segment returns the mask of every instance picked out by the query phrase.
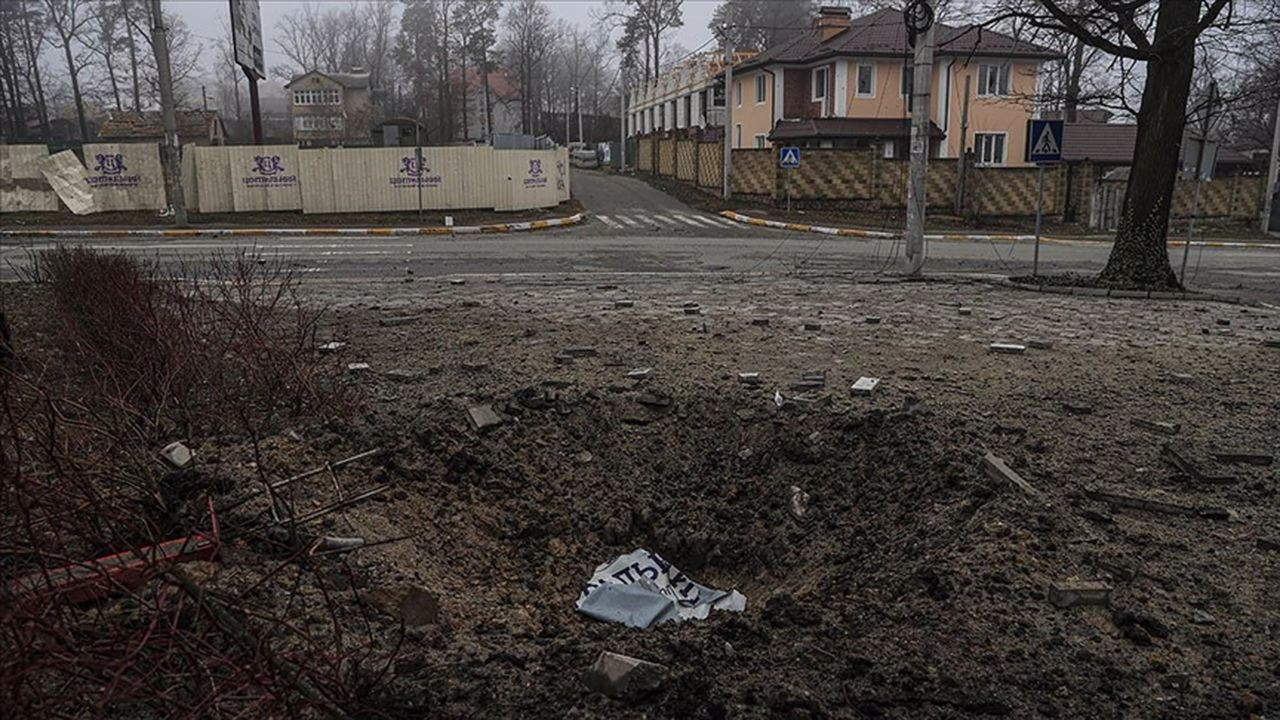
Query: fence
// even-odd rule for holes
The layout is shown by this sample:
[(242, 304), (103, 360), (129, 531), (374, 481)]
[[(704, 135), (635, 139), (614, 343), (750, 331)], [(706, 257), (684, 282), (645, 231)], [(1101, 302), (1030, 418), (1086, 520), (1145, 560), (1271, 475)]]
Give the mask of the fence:
[[(779, 168), (775, 149), (733, 149), (732, 154), (732, 193), (781, 204), (790, 196), (793, 206), (850, 209), (905, 209), (906, 203), (909, 160), (883, 157), (874, 149), (804, 149), (800, 167), (790, 171)], [(637, 139), (636, 169), (711, 189), (722, 188), (723, 144), (651, 134)], [(963, 210), (978, 216), (1028, 216), (1036, 214), (1038, 169), (1034, 167), (986, 167), (969, 164), (965, 171)], [(1081, 222), (1096, 214), (1104, 168), (1085, 163), (1045, 169), (1044, 214)], [(1208, 181), (1202, 189), (1200, 216), (1255, 219), (1262, 208), (1263, 178), (1255, 176), (1235, 176)], [(957, 193), (959, 161), (955, 159), (930, 159), (925, 202), (930, 209), (953, 211)], [(1173, 206), (1175, 217), (1191, 214), (1192, 184), (1178, 181)]]
[[(290, 145), (277, 146), (185, 147), (181, 170), (188, 209), (199, 212), (301, 211), (305, 213), (379, 212), (424, 209), (492, 208), (503, 211), (555, 206), (570, 197), (570, 173), (567, 150), (496, 150), (491, 147), (423, 147), (420, 158), (413, 147), (302, 150)], [(165, 184), (156, 144), (85, 145), (88, 167), (68, 150), (50, 157), (44, 146), (3, 146), (0, 150), (0, 208), (4, 211), (57, 211), (59, 199), (76, 214), (116, 210), (158, 209), (166, 206)]]

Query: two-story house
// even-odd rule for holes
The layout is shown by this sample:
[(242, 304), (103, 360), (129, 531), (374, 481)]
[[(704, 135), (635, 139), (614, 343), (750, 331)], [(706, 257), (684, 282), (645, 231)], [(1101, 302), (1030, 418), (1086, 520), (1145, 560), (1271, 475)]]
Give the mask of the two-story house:
[(370, 145), (374, 111), (371, 94), (369, 73), (328, 73), (314, 70), (294, 77), (285, 87), (288, 99), (294, 141), (302, 147)]
[[(844, 7), (821, 7), (809, 31), (735, 66), (731, 93), (733, 146), (746, 148), (791, 145), (814, 147), (876, 147), (886, 157), (904, 157), (910, 132), (914, 54), (900, 10), (887, 9), (854, 19)], [(967, 149), (973, 150), (975, 162), (986, 165), (1023, 165), (1027, 119), (1033, 117), (1041, 63), (1059, 56), (1052, 51), (985, 28), (936, 25), (930, 107), (932, 156), (951, 158), (961, 155), (962, 113), (968, 77), (969, 101)]]

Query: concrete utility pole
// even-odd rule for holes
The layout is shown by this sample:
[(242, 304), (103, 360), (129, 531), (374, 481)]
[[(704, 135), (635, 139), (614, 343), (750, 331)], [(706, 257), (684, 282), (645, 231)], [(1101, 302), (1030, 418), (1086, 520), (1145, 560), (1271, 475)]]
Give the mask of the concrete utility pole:
[(169, 54), (167, 43), (167, 29), (164, 22), (160, 0), (150, 0), (151, 13), (153, 22), (152, 43), (156, 61), (165, 140), (162, 146), (166, 169), (170, 182), (170, 202), (174, 212), (175, 223), (179, 226), (187, 226), (187, 215), (182, 185), (179, 158), (179, 142)]
[[(961, 129), (959, 143), (956, 194), (954, 202), (954, 212), (957, 216), (964, 212), (964, 200), (967, 153), (968, 131), (968, 121), (972, 75), (966, 75), (964, 80), (964, 93), (962, 107)], [(949, 90), (944, 88), (944, 92)]]
[(723, 174), (723, 184), (722, 193), (723, 199), (727, 201), (731, 198), (732, 190), (731, 183), (732, 159), (733, 99), (732, 95), (733, 81), (733, 48), (725, 31), (725, 82), (723, 95), (725, 107)]
[(1261, 230), (1268, 233), (1274, 194), (1277, 184), (1280, 180), (1280, 102), (1278, 102), (1274, 122), (1275, 126), (1270, 156), (1270, 166), (1267, 184), (1264, 190), (1264, 198), (1261, 222)]
[(912, 98), (912, 120), (910, 144), (910, 164), (907, 206), (906, 251), (906, 275), (920, 276), (924, 261), (923, 239), (926, 203), (926, 184), (929, 144), (931, 82), (934, 42), (933, 10), (926, 0), (914, 0), (907, 11), (914, 14), (916, 31), (924, 31), (916, 37)]

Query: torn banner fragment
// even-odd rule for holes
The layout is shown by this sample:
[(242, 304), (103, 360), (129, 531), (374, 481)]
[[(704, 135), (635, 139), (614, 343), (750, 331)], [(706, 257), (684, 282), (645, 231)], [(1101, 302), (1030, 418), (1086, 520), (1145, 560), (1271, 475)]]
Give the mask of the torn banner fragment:
[(593, 618), (623, 624), (629, 627), (644, 628), (671, 620), (705, 619), (713, 609), (741, 612), (745, 609), (746, 597), (735, 590), (726, 592), (709, 588), (694, 582), (657, 554), (644, 549), (639, 549), (598, 566), (582, 590), (576, 603), (577, 610)]

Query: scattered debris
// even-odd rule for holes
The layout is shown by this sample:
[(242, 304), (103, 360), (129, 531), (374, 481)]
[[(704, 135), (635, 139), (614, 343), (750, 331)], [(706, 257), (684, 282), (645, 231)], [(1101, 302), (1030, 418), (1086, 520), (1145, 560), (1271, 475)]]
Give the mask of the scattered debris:
[(1105, 606), (1109, 604), (1112, 588), (1105, 583), (1097, 581), (1067, 581), (1063, 582), (1051, 582), (1049, 589), (1049, 599), (1056, 606), (1060, 608), (1066, 608), (1085, 605), (1090, 606)]
[(765, 327), (769, 326), (770, 322), (769, 318), (755, 318), (750, 321), (753, 326)]
[(628, 371), (627, 377), (631, 379), (640, 380), (647, 378), (652, 374), (652, 368), (646, 367), (644, 368), (639, 368)]
[(1272, 464), (1274, 459), (1273, 454), (1259, 452), (1236, 450), (1211, 450), (1209, 454), (1216, 460), (1223, 463), (1256, 465), (1261, 466), (1268, 466)]
[(323, 353), (330, 353), (335, 352), (345, 346), (346, 342), (332, 341), (318, 346), (318, 350)]
[(1267, 338), (1262, 341), (1261, 346), (1271, 348), (1280, 348), (1280, 338)]
[(1207, 473), (1185, 453), (1167, 443), (1162, 446), (1161, 457), (1190, 478), (1200, 483), (1217, 484), (1232, 484), (1238, 481), (1238, 477), (1234, 475), (1216, 475)]
[(553, 357), (554, 362), (559, 365), (569, 365), (573, 363), (575, 357), (562, 352)]
[(616, 698), (631, 697), (657, 689), (662, 683), (667, 671), (663, 665), (608, 651), (603, 650), (585, 674), (584, 681), (589, 690)]
[(989, 351), (997, 353), (1010, 354), (1020, 354), (1025, 352), (1026, 346), (1021, 344), (998, 342), (992, 342), (989, 346)]
[(1100, 491), (1086, 490), (1084, 494), (1089, 499), (1105, 502), (1113, 506), (1144, 510), (1159, 513), (1211, 519), (1230, 519), (1231, 511), (1224, 508), (1209, 506), (1197, 507)]
[(879, 378), (868, 377), (862, 376), (851, 387), (851, 393), (861, 395), (871, 395), (880, 382)]
[(398, 609), (400, 618), (407, 627), (418, 627), (437, 624), (440, 617), (440, 603), (438, 597), (429, 591), (419, 587), (414, 586), (409, 588), (400, 602)]
[(501, 417), (494, 411), (491, 405), (477, 405), (468, 408), (468, 412), (469, 418), (475, 430), (480, 431), (500, 425), (503, 422)]
[(1042, 339), (1034, 338), (1025, 340), (1026, 346), (1033, 349), (1047, 350), (1052, 349), (1054, 344), (1053, 341)]
[(964, 306), (960, 306), (957, 311), (960, 316), (968, 316), (972, 315), (972, 308)]
[(1009, 467), (1004, 460), (990, 452), (986, 452), (980, 463), (984, 472), (993, 479), (1007, 481), (1017, 486), (1029, 495), (1038, 498), (1043, 498), (1043, 494)]
[(348, 537), (322, 536), (315, 541), (310, 550), (310, 555), (333, 554), (355, 550), (365, 545), (365, 539), (358, 537)]
[(1191, 383), (1194, 379), (1193, 375), (1186, 373), (1171, 373), (1168, 377), (1169, 381), (1178, 383), (1187, 384)]
[(782, 408), (786, 404), (786, 400), (780, 391), (775, 390), (774, 403), (778, 408)]
[(1256, 547), (1261, 550), (1276, 552), (1280, 552), (1280, 540), (1263, 538), (1258, 538), (1256, 541)]
[(806, 322), (803, 327), (805, 331), (821, 331), (821, 324), (814, 322)]
[(412, 324), (418, 321), (421, 317), (421, 315), (386, 317), (380, 319), (380, 325), (387, 327), (394, 327)]
[(810, 495), (798, 486), (790, 485), (789, 511), (795, 519), (802, 519), (808, 511), (808, 507)]
[(821, 389), (826, 386), (826, 375), (825, 371), (816, 371), (814, 372), (806, 373), (801, 376), (800, 380), (792, 384), (790, 389), (798, 392)]
[(1132, 424), (1140, 428), (1169, 435), (1176, 435), (1180, 430), (1180, 424), (1159, 421), (1155, 421), (1139, 418), (1135, 418), (1131, 420)]
[(1227, 318), (1217, 318), (1216, 321), (1217, 325), (1222, 326), (1230, 326), (1231, 320)]
[(582, 590), (575, 605), (578, 611), (596, 619), (624, 624), (629, 627), (645, 628), (664, 622), (706, 618), (712, 610), (743, 611), (747, 602), (745, 596), (735, 590), (727, 592), (711, 589), (694, 582), (658, 555), (645, 549), (639, 549), (598, 566)]
[(1075, 415), (1088, 415), (1094, 412), (1093, 406), (1089, 404), (1067, 402), (1062, 404), (1065, 411)]
[(743, 384), (755, 386), (760, 384), (761, 380), (759, 372), (740, 372), (737, 376), (739, 382)]
[(361, 373), (370, 370), (370, 364), (366, 362), (352, 362), (347, 365), (348, 372), (353, 373)]
[(865, 316), (863, 320), (864, 324), (880, 324), (882, 319), (878, 316)]
[(617, 309), (631, 308), (634, 307), (634, 301), (630, 300), (615, 300), (613, 304), (614, 308)]
[(668, 395), (652, 391), (641, 392), (635, 400), (642, 405), (653, 408), (668, 408), (672, 403), (672, 398)]
[(183, 443), (179, 441), (175, 441), (164, 447), (160, 452), (161, 457), (171, 466), (176, 469), (181, 469), (188, 466), (193, 458), (193, 452)]
[(1118, 610), (1113, 612), (1112, 621), (1126, 638), (1140, 645), (1150, 645), (1152, 636), (1163, 638), (1168, 638), (1168, 629), (1163, 623), (1151, 615), (1141, 612), (1125, 610)]
[(594, 348), (586, 347), (580, 347), (578, 348), (569, 348), (564, 350), (561, 354), (574, 358), (580, 358), (595, 357), (598, 355), (598, 351)]
[(451, 285), (458, 286), (464, 285), (467, 281), (463, 278), (451, 278), (449, 282)]

